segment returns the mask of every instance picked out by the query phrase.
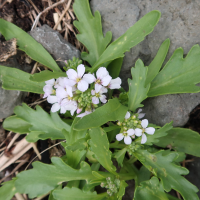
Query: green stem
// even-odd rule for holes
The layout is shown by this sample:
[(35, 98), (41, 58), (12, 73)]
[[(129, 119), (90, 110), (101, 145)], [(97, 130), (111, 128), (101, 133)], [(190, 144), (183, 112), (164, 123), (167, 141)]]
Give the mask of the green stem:
[(120, 144), (117, 142), (118, 143), (114, 142), (116, 143), (111, 143), (109, 147), (112, 148), (117, 148), (121, 149), (126, 147), (128, 146), (124, 144)]

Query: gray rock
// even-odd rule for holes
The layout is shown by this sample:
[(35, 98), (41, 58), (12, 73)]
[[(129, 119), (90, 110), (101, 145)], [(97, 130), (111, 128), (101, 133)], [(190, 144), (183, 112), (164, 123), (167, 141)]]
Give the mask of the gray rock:
[[(195, 157), (193, 156), (191, 157), (195, 160), (186, 164), (188, 165), (186, 165), (186, 166), (189, 171), (190, 171), (188, 175), (187, 175), (184, 177), (198, 188), (200, 188), (200, 169), (199, 171), (200, 165), (200, 159), (199, 157)], [(198, 190), (197, 194), (200, 198), (200, 190), (199, 192)]]
[[(128, 89), (127, 82), (127, 78), (130, 78), (130, 68), (134, 66), (135, 61), (140, 57), (147, 66), (155, 56), (161, 44), (165, 39), (170, 38), (171, 43), (168, 55), (166, 61), (170, 58), (174, 51), (174, 50), (182, 46), (186, 55), (194, 44), (200, 44), (200, 35), (198, 34), (200, 31), (200, 11), (199, 13), (200, 5), (200, 0), (129, 0), (125, 1), (111, 0), (91, 0), (91, 5), (92, 11), (99, 10), (102, 16), (103, 32), (112, 31), (113, 33), (113, 40), (117, 39), (120, 36), (131, 26), (147, 13), (153, 10), (157, 10), (161, 11), (161, 18), (159, 22), (152, 33), (148, 35), (144, 41), (126, 53), (120, 76), (121, 76), (123, 82), (122, 86), (126, 89)], [(160, 125), (164, 125), (172, 120), (174, 121), (174, 126), (183, 126), (188, 119), (188, 115), (194, 107), (200, 103), (199, 94), (179, 94), (177, 95), (167, 95), (149, 99), (144, 102), (146, 115), (150, 122)]]
[(43, 25), (42, 27), (36, 28), (28, 33), (38, 42), (43, 45), (44, 48), (52, 55), (55, 60), (59, 60), (58, 65), (61, 67), (65, 66), (64, 65), (63, 61), (76, 57), (80, 58), (80, 51), (77, 49), (72, 45), (65, 40), (60, 34), (60, 33), (54, 30), (47, 25)]
[[(12, 90), (5, 90), (1, 87), (1, 83), (0, 86), (0, 119), (5, 118), (13, 114), (14, 107), (21, 104), (26, 95), (26, 93), (24, 92)], [(27, 72), (30, 72), (31, 68), (31, 67), (27, 65), (21, 66), (16, 59), (20, 57), (20, 55), (16, 55), (18, 56), (13, 56), (10, 58), (5, 62), (0, 63), (0, 65), (10, 67), (14, 67)]]

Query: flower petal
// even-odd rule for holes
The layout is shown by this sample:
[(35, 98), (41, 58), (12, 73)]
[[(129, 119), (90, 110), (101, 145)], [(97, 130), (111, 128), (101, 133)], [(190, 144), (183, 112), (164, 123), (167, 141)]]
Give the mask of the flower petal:
[(116, 135), (116, 139), (119, 141), (121, 141), (124, 137), (125, 136), (121, 133), (120, 133)]
[(108, 89), (102, 86), (99, 92), (101, 93), (99, 94), (106, 93), (108, 92)]
[(89, 111), (86, 111), (83, 113), (76, 116), (79, 117), (81, 118), (93, 112)]
[(125, 136), (124, 139), (124, 143), (128, 145), (130, 145), (132, 142), (132, 140), (130, 136)]
[(91, 90), (91, 94), (94, 95), (95, 95), (95, 90)]
[(107, 101), (106, 96), (105, 95), (101, 95), (99, 98), (102, 103), (106, 103)]
[(143, 118), (145, 115), (145, 113), (140, 113), (138, 116), (139, 119)]
[(52, 104), (58, 102), (57, 96), (51, 96), (51, 95), (47, 97), (47, 101)]
[(51, 79), (47, 81), (45, 81), (46, 85), (50, 85), (53, 86), (55, 82), (55, 79)]
[(98, 79), (101, 79), (109, 74), (106, 68), (105, 67), (101, 67), (97, 70), (96, 75)]
[(60, 88), (59, 86), (56, 90), (56, 96), (60, 99), (66, 98), (67, 97), (67, 93), (65, 89), (64, 88), (60, 86)]
[(144, 134), (142, 134), (141, 144), (142, 144), (146, 143), (147, 139), (147, 136)]
[(118, 77), (116, 78), (111, 80), (109, 86), (110, 89), (117, 89), (121, 88), (121, 84), (122, 82), (120, 78)]
[(96, 80), (95, 79), (94, 75), (90, 74), (85, 74), (82, 79), (91, 84), (92, 83)]
[(98, 93), (102, 87), (102, 85), (96, 83), (95, 86), (95, 92)]
[(149, 127), (145, 129), (145, 132), (148, 134), (153, 135), (155, 131), (155, 128), (151, 127)]
[(78, 77), (80, 77), (81, 78), (85, 72), (85, 66), (83, 64), (79, 64), (81, 65), (78, 65), (77, 69)]
[(125, 114), (125, 119), (126, 119), (130, 118), (130, 112), (127, 111), (126, 116)]
[(87, 90), (89, 85), (86, 81), (82, 80), (81, 79), (78, 83), (77, 87), (78, 89), (79, 90), (83, 92)]
[(129, 129), (127, 132), (129, 136), (131, 136), (135, 134), (135, 133), (134, 129)]
[(60, 104), (58, 103), (57, 103), (53, 104), (53, 106), (51, 108), (52, 113), (53, 112), (57, 112), (60, 108)]
[(138, 128), (136, 128), (135, 131), (135, 135), (139, 137), (140, 136), (142, 135), (142, 130)]
[(92, 100), (93, 104), (99, 104), (99, 98), (95, 96), (91, 98), (93, 99)]
[(107, 86), (110, 82), (112, 78), (110, 75), (105, 76), (103, 79), (102, 77), (102, 81), (101, 81), (103, 86)]
[(143, 119), (141, 122), (142, 127), (145, 128), (148, 126), (148, 120), (147, 119)]
[(73, 97), (72, 88), (71, 86), (66, 86), (66, 90), (68, 91), (66, 91), (68, 96)]
[(76, 79), (78, 78), (78, 74), (77, 73), (74, 69), (70, 69), (66, 72), (69, 79), (76, 81)]

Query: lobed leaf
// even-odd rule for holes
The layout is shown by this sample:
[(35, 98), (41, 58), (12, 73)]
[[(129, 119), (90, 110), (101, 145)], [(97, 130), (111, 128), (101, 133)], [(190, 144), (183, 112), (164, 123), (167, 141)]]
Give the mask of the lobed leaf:
[(156, 177), (152, 177), (149, 181), (142, 182), (141, 185), (136, 188), (134, 195), (134, 199), (137, 200), (146, 200), (148, 196), (148, 200), (168, 200), (168, 199), (163, 189), (162, 185)]
[(44, 93), (43, 88), (45, 84), (44, 82), (35, 82), (30, 80), (29, 77), (30, 79), (31, 74), (15, 68), (12, 68), (0, 65), (0, 74), (2, 82), (2, 88), (6, 89), (7, 90), (18, 90), (28, 92), (30, 92), (42, 94)]
[(170, 39), (166, 39), (161, 45), (157, 53), (157, 54), (153, 60), (148, 67), (148, 71), (146, 81), (146, 85), (145, 83), (146, 87), (149, 83), (153, 82), (152, 81), (156, 76), (159, 72), (159, 70), (160, 70), (165, 59), (170, 45)]
[(100, 126), (108, 122), (109, 121), (115, 121), (117, 120), (122, 121), (128, 109), (128, 108), (119, 103), (118, 99), (117, 98), (109, 100), (105, 105), (104, 105), (95, 110), (94, 112), (90, 114), (85, 116), (75, 124), (74, 129), (78, 130), (82, 130), (91, 128), (95, 128)]
[(117, 161), (119, 166), (123, 167), (123, 163), (124, 159), (127, 149), (126, 147), (118, 151), (113, 154), (114, 155), (114, 159), (115, 157)]
[(179, 192), (185, 200), (199, 200), (198, 196), (197, 196), (196, 192), (198, 192), (198, 188), (191, 183), (182, 176), (180, 175), (185, 175), (189, 172), (187, 169), (177, 165), (173, 162), (178, 156), (179, 155), (175, 152), (168, 152), (168, 154), (163, 155), (164, 151), (164, 150), (159, 151), (155, 153), (150, 153), (146, 150), (139, 150), (133, 154), (135, 155), (139, 161), (150, 171), (161, 180), (164, 190), (168, 192), (172, 189), (173, 189)]
[(70, 188), (66, 187), (62, 190), (57, 190), (53, 192), (53, 195), (55, 199), (64, 200), (73, 200), (71, 199), (76, 200), (101, 200), (108, 196), (108, 194), (106, 193), (98, 194), (95, 192), (93, 192), (89, 191), (85, 192), (77, 188)]
[(154, 28), (158, 22), (161, 15), (159, 11), (151, 11), (143, 17), (131, 27), (121, 36), (116, 40), (110, 44), (97, 61), (93, 66), (91, 70), (91, 73), (95, 72), (102, 64), (106, 63), (121, 57), (124, 57), (124, 53), (128, 51), (139, 43), (144, 40), (145, 36), (152, 32)]
[(156, 145), (164, 148), (168, 147), (173, 149), (177, 151), (184, 152), (188, 154), (189, 154), (200, 157), (199, 145), (200, 143), (200, 137), (199, 133), (196, 132), (189, 129), (183, 128), (174, 128), (170, 130), (169, 130), (167, 135), (159, 139), (160, 140), (154, 143)]
[(114, 171), (116, 171), (116, 169), (113, 164), (111, 158), (112, 153), (110, 152), (109, 147), (109, 143), (106, 132), (101, 128), (99, 127), (97, 128), (93, 128), (89, 130), (89, 134), (91, 138), (90, 142), (89, 143), (91, 147), (92, 152), (94, 152), (95, 156), (95, 157), (99, 162), (102, 166), (110, 172), (114, 174), (118, 174)]
[(9, 39), (16, 38), (17, 40), (17, 44), (19, 47), (19, 49), (23, 51), (34, 60), (42, 64), (55, 71), (61, 71), (61, 70), (55, 61), (51, 56), (45, 49), (41, 44), (36, 41), (27, 33), (15, 25), (3, 19), (0, 19), (0, 33), (4, 36), (6, 40), (11, 40)]
[(147, 98), (147, 94), (149, 90), (150, 86), (150, 84), (149, 83), (146, 87), (145, 85), (148, 68), (146, 67), (144, 67), (142, 60), (138, 59), (136, 62), (134, 69), (132, 66), (131, 70), (132, 80), (130, 79), (128, 79), (129, 89), (128, 98), (129, 96), (128, 103), (128, 107), (131, 111), (135, 112), (137, 108), (142, 107), (144, 106), (141, 103), (143, 100)]
[(74, 21), (74, 25), (78, 30), (80, 34), (76, 35), (77, 39), (88, 49), (89, 53), (83, 52), (81, 55), (82, 59), (87, 61), (91, 66), (97, 61), (106, 48), (107, 46), (110, 42), (112, 38), (112, 34), (111, 32), (107, 32), (104, 38), (102, 31), (101, 17), (99, 11), (96, 11), (93, 16), (91, 12), (90, 6), (88, 0), (76, 0), (73, 6), (74, 11), (79, 21)]
[(3, 184), (0, 188), (0, 199), (3, 200), (8, 200), (12, 199), (12, 198), (15, 194), (16, 193), (17, 193), (15, 186), (15, 178), (14, 180), (8, 181), (4, 183)]
[(200, 49), (199, 45), (194, 45), (191, 49), (188, 54), (184, 59), (183, 56), (183, 50), (182, 48), (178, 48), (164, 67), (158, 74), (152, 82), (151, 85), (148, 95), (150, 97), (162, 95), (166, 94), (185, 93), (195, 93), (200, 92), (200, 87), (199, 87), (195, 85), (200, 82), (199, 75), (200, 77)]
[(44, 71), (39, 72), (41, 73), (36, 73), (30, 76), (30, 80), (36, 82), (43, 82), (54, 78), (55, 79), (59, 78), (60, 77), (65, 77), (67, 76), (65, 72), (53, 72), (48, 70), (44, 70)]
[(90, 167), (86, 162), (82, 162), (81, 165), (80, 169), (77, 170), (70, 167), (70, 166), (63, 162), (61, 158), (56, 157), (52, 157), (51, 159), (52, 163), (51, 165), (41, 163), (37, 161), (33, 163), (33, 169), (21, 172), (17, 176), (18, 179), (16, 180), (15, 185), (17, 189), (20, 193), (24, 193), (28, 194), (31, 199), (35, 197), (40, 196), (46, 194), (50, 191), (57, 187), (57, 185), (63, 182), (74, 180), (84, 180), (93, 179), (95, 178), (92, 174)]
[[(29, 134), (27, 138), (30, 142), (36, 141), (39, 139), (43, 139), (43, 140), (48, 138), (55, 139), (65, 139), (65, 138), (62, 132), (62, 129), (65, 129), (66, 131), (70, 131), (70, 126), (61, 120), (61, 119), (57, 113), (51, 113), (51, 115), (50, 115), (43, 110), (40, 106), (36, 106), (36, 110), (32, 110), (34, 109), (28, 107), (24, 102), (22, 105), (23, 106), (19, 106), (15, 107), (14, 112), (16, 114), (12, 119), (12, 117), (5, 120), (3, 124), (4, 129), (11, 130), (20, 130), (13, 127), (16, 123), (20, 121), (20, 123), (26, 127), (22, 127), (21, 132), (22, 133), (28, 129), (26, 129), (30, 124), (29, 130)], [(13, 124), (9, 124), (10, 120)]]

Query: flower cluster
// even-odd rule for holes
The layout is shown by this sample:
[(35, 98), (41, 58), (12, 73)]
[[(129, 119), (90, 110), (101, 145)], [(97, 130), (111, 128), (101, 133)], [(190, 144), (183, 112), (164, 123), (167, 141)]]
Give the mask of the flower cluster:
[(147, 139), (147, 137), (145, 133), (152, 135), (154, 134), (155, 130), (156, 129), (152, 127), (148, 127), (148, 121), (147, 119), (139, 120), (144, 117), (145, 113), (141, 113), (141, 109), (139, 109), (138, 113), (134, 114), (131, 117), (131, 113), (129, 112), (126, 113), (125, 118), (123, 122), (118, 122), (117, 125), (119, 125), (121, 128), (120, 133), (116, 135), (116, 139), (119, 141), (123, 140), (124, 138), (124, 143), (128, 145), (129, 145), (132, 143), (132, 139), (136, 137), (135, 136), (139, 137), (142, 136), (141, 143), (142, 144), (146, 143)]
[[(101, 67), (97, 70), (96, 75), (87, 73), (85, 73), (85, 65), (81, 64), (77, 66), (77, 70), (69, 69), (66, 71), (67, 77), (61, 77), (56, 80), (52, 79), (45, 82), (46, 84), (43, 89), (45, 93), (43, 98), (46, 98), (49, 103), (53, 104), (51, 110), (52, 112), (56, 112), (60, 110), (60, 113), (66, 113), (66, 111), (70, 111), (71, 115), (74, 115), (75, 110), (79, 114), (78, 117), (82, 117), (94, 111), (98, 104), (102, 103), (106, 103), (107, 101), (105, 93), (107, 93), (109, 89), (119, 89), (121, 86), (121, 78), (112, 79), (105, 67)], [(84, 111), (84, 113), (80, 112)]]
[(111, 196), (112, 196), (112, 195), (117, 193), (120, 187), (120, 181), (121, 180), (117, 179), (112, 180), (111, 177), (107, 177), (105, 182), (102, 182), (100, 186), (103, 188), (106, 188), (107, 190), (108, 195)]

